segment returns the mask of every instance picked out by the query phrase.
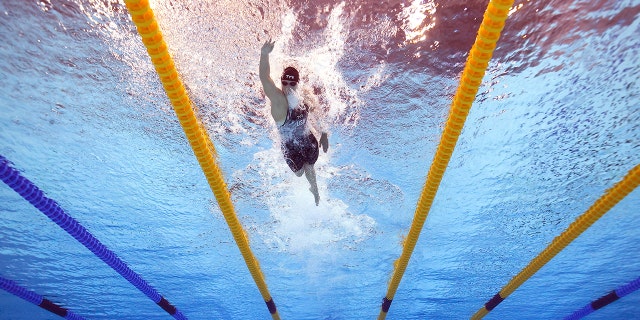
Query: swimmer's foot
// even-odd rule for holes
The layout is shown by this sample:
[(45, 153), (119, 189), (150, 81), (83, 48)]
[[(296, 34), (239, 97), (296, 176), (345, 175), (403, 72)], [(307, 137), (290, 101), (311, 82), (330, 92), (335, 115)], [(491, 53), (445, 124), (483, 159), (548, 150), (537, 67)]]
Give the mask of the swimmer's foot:
[(317, 206), (319, 205), (320, 198), (319, 193), (317, 189), (314, 190), (314, 188), (310, 188), (309, 191), (311, 191), (314, 196), (315, 200), (316, 207)]

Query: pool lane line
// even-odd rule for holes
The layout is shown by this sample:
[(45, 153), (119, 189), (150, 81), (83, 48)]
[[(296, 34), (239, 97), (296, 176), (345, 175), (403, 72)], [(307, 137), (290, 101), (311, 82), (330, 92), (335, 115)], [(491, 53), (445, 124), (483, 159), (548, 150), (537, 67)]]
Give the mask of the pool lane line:
[(170, 303), (145, 281), (141, 276), (136, 273), (112, 251), (104, 245), (76, 220), (65, 212), (56, 201), (47, 197), (38, 187), (25, 177), (17, 170), (11, 166), (9, 160), (0, 154), (0, 178), (5, 184), (11, 188), (31, 204), (82, 244), (113, 269), (168, 313), (178, 320), (185, 320), (186, 318), (179, 310)]
[(640, 276), (634, 280), (620, 287), (597, 299), (586, 305), (582, 308), (576, 311), (570, 315), (564, 318), (564, 320), (577, 320), (582, 318), (590, 314), (595, 311), (600, 309), (621, 298), (639, 289), (640, 289)]
[(510, 0), (491, 0), (486, 10), (475, 41), (471, 49), (463, 71), (459, 86), (453, 99), (449, 115), (440, 141), (415, 210), (413, 221), (408, 234), (405, 240), (400, 258), (394, 264), (394, 271), (388, 286), (387, 293), (383, 300), (378, 319), (381, 320), (385, 319), (401, 280), (403, 276), (428, 214), (463, 127), (470, 109), (480, 86), (499, 37), (514, 1)]
[(85, 318), (74, 313), (66, 308), (62, 307), (55, 303), (34, 292), (22, 287), (15, 282), (6, 278), (0, 276), (0, 288), (12, 294), (44, 309), (59, 316), (69, 320), (84, 320)]
[(271, 315), (276, 320), (280, 319), (276, 306), (269, 291), (258, 261), (251, 250), (247, 235), (236, 214), (228, 189), (216, 160), (217, 155), (214, 146), (205, 129), (195, 115), (194, 106), (187, 94), (167, 47), (153, 12), (149, 5), (148, 0), (125, 0), (126, 5), (139, 34), (144, 44), (181, 125), (222, 212), (237, 245)]
[(640, 183), (640, 163), (630, 170), (624, 178), (607, 191), (585, 212), (577, 218), (538, 255), (530, 261), (528, 265), (515, 276), (495, 295), (481, 308), (473, 315), (471, 319), (480, 319), (491, 311), (519, 287), (562, 250), (618, 203), (636, 188)]

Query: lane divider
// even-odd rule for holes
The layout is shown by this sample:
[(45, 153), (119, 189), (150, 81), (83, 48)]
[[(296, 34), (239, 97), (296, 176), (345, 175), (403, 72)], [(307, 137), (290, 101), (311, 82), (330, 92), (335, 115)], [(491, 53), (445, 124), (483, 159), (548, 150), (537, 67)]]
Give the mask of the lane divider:
[(577, 320), (582, 318), (590, 314), (595, 311), (600, 309), (621, 298), (639, 289), (640, 289), (640, 276), (638, 278), (620, 287), (604, 296), (603, 296), (598, 299), (593, 301), (582, 308), (576, 311), (572, 314), (564, 318), (564, 320)]
[(186, 320), (185, 316), (154, 289), (140, 276), (136, 273), (112, 251), (104, 245), (76, 220), (70, 216), (59, 206), (57, 202), (45, 196), (43, 192), (29, 180), (20, 174), (20, 172), (11, 166), (9, 162), (4, 156), (0, 155), (0, 179), (31, 204), (82, 244), (93, 253), (128, 281), (164, 310), (178, 320)]
[(386, 295), (383, 300), (380, 313), (378, 317), (379, 320), (385, 319), (400, 282), (403, 276), (428, 214), (465, 122), (480, 85), (492, 56), (509, 11), (514, 2), (513, 0), (491, 0), (486, 10), (475, 41), (472, 47), (463, 71), (459, 86), (453, 99), (448, 119), (417, 205), (412, 224), (403, 246), (401, 256), (394, 264), (394, 270)]
[(273, 318), (279, 320), (279, 315), (275, 304), (268, 290), (264, 277), (257, 260), (251, 250), (247, 236), (235, 212), (231, 197), (223, 178), (222, 173), (216, 161), (216, 153), (215, 148), (205, 129), (195, 115), (193, 104), (188, 96), (170, 55), (154, 14), (149, 5), (148, 0), (124, 0), (133, 21), (134, 22), (170, 101), (188, 140), (222, 212), (236, 243), (255, 282)]
[(59, 316), (69, 320), (84, 320), (85, 318), (74, 313), (65, 308), (64, 308), (53, 302), (34, 292), (23, 288), (13, 281), (0, 276), (0, 288), (1, 288), (10, 293)]
[(584, 213), (573, 222), (558, 236), (537, 256), (531, 260), (529, 264), (510, 280), (508, 284), (473, 315), (471, 319), (477, 320), (482, 318), (491, 311), (548, 262), (613, 207), (636, 188), (640, 183), (640, 164), (632, 168), (623, 179), (606, 192)]

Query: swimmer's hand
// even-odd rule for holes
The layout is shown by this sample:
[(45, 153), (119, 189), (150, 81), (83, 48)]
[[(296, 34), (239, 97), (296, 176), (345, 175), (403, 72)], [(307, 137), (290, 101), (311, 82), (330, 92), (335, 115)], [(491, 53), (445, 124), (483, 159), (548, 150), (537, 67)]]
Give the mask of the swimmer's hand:
[(263, 55), (267, 55), (271, 53), (274, 47), (275, 43), (275, 41), (273, 41), (270, 39), (263, 44), (261, 51), (262, 56)]
[(321, 135), (321, 137), (319, 143), (325, 153), (326, 153), (329, 147), (328, 137), (327, 133), (323, 132)]

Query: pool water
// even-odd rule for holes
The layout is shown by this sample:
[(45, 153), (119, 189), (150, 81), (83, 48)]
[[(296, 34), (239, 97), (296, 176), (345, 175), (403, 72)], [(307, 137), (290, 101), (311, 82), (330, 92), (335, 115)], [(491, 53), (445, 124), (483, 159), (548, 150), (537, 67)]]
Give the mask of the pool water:
[[(238, 214), (283, 319), (371, 319), (377, 317), (396, 260), (400, 254), (462, 70), (488, 1), (310, 1), (156, 1), (150, 1), (177, 67), (212, 141)], [(267, 319), (271, 317), (252, 279), (172, 109), (123, 2), (111, 0), (0, 1), (0, 153), (190, 319)], [(467, 319), (640, 160), (640, 1), (516, 1), (388, 315), (388, 319)], [(6, 185), (0, 184), (0, 274), (88, 319), (166, 319), (170, 316)], [(635, 190), (485, 317), (489, 319), (559, 319), (640, 275), (640, 191)], [(295, 176), (282, 159), (277, 132), (258, 78), (260, 46), (270, 38), (277, 42), (270, 60), (274, 79), (289, 64), (300, 69), (303, 85), (317, 93), (323, 109), (318, 111), (329, 134), (330, 149), (316, 163), (321, 202), (316, 208), (306, 180)], [(55, 315), (0, 289), (0, 319), (59, 319)], [(588, 319), (635, 319), (640, 313), (640, 293), (635, 292), (590, 315)]]

